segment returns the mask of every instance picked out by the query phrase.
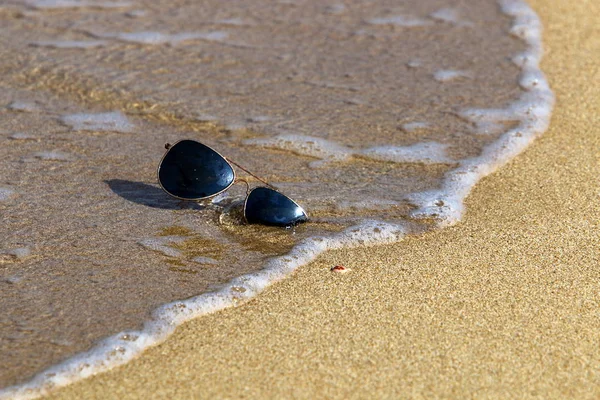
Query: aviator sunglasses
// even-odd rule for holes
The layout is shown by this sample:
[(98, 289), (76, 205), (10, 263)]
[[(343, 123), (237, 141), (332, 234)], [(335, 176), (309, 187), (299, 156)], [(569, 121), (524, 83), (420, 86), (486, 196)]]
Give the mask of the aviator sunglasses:
[(308, 220), (308, 216), (302, 207), (290, 198), (276, 190), (274, 187), (245, 169), (238, 164), (226, 158), (211, 148), (197, 141), (187, 139), (176, 142), (172, 145), (168, 143), (164, 146), (167, 150), (158, 166), (158, 181), (162, 188), (170, 195), (181, 200), (196, 201), (207, 199), (222, 193), (228, 189), (236, 182), (236, 175), (232, 164), (246, 172), (266, 185), (257, 187), (251, 190), (247, 182), (242, 179), (237, 178), (248, 186), (243, 212), (245, 220), (249, 223), (256, 223), (279, 226), (291, 226)]

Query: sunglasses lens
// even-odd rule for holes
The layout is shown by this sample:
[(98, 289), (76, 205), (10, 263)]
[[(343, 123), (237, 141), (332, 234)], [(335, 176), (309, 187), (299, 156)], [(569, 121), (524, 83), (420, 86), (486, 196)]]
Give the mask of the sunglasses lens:
[(288, 197), (276, 191), (266, 187), (258, 187), (251, 191), (246, 201), (244, 212), (246, 219), (249, 223), (259, 223), (268, 225), (285, 226), (294, 225), (308, 220), (307, 214), (301, 207)]
[(158, 180), (166, 192), (173, 196), (188, 200), (197, 200), (218, 194), (233, 184), (235, 175), (232, 167), (221, 155), (207, 146), (192, 140), (183, 140), (170, 147), (163, 159), (158, 170)]

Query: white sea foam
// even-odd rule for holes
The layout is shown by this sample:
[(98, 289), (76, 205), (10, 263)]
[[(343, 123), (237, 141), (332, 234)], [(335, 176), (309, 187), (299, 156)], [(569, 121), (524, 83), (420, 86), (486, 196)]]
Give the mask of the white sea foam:
[(423, 163), (427, 164), (438, 163), (449, 163), (454, 162), (446, 154), (446, 146), (442, 144), (433, 142), (419, 143), (409, 146), (381, 146), (364, 149), (353, 149), (322, 138), (302, 135), (284, 134), (275, 137), (245, 140), (244, 144), (262, 146), (266, 148), (272, 148), (291, 151), (303, 155), (319, 158), (321, 162), (313, 163), (312, 166), (320, 166), (330, 162), (337, 162), (346, 160), (352, 156), (357, 156), (377, 160), (401, 163)]
[(429, 15), (431, 18), (448, 23), (460, 26), (470, 26), (474, 25), (470, 22), (462, 19), (459, 12), (456, 8), (450, 7), (446, 7), (439, 9)]
[(284, 134), (273, 137), (244, 140), (244, 144), (261, 146), (267, 148), (272, 148), (286, 150), (299, 154), (328, 160), (329, 161), (341, 161), (349, 158), (352, 154), (352, 150), (342, 145), (321, 138), (309, 136), (292, 134)]
[(41, 160), (50, 161), (68, 161), (72, 159), (71, 155), (63, 152), (57, 151), (45, 151), (43, 152), (38, 152), (34, 154), (34, 157)]
[(18, 248), (15, 248), (4, 252), (4, 254), (7, 254), (13, 256), (18, 259), (22, 259), (30, 256), (31, 254), (31, 249), (28, 247), (22, 247)]
[(0, 201), (2, 201), (6, 200), (11, 197), (14, 193), (14, 190), (10, 188), (4, 187), (0, 187)]
[(174, 46), (183, 42), (193, 40), (218, 41), (223, 41), (228, 37), (228, 33), (223, 31), (197, 32), (188, 32), (173, 34), (164, 33), (153, 31), (143, 31), (139, 32), (104, 33), (94, 33), (94, 36), (101, 38), (112, 38), (121, 41), (140, 44), (151, 45), (155, 45), (168, 44)]
[(499, 0), (502, 11), (514, 19), (511, 33), (520, 38), (528, 45), (527, 50), (512, 59), (521, 70), (520, 83), (524, 91), (519, 99), (504, 109), (479, 109), (465, 110), (462, 115), (474, 119), (487, 122), (518, 121), (517, 126), (504, 133), (499, 139), (486, 147), (480, 156), (461, 161), (459, 167), (446, 174), (443, 185), (439, 190), (413, 194), (408, 199), (419, 207), (411, 213), (413, 217), (436, 217), (441, 227), (459, 222), (464, 212), (464, 200), (478, 181), (509, 161), (520, 153), (548, 128), (554, 101), (554, 96), (539, 65), (543, 53), (541, 35), (542, 28), (538, 17), (528, 5), (520, 0)]
[(271, 120), (271, 118), (267, 116), (262, 116), (258, 115), (260, 116), (255, 116), (247, 118), (247, 121), (253, 123), (262, 123), (267, 122)]
[(138, 9), (137, 10), (133, 10), (126, 13), (127, 16), (131, 18), (138, 18), (146, 16), (148, 12), (146, 10)]
[(226, 19), (221, 19), (215, 22), (218, 24), (223, 25), (241, 26), (245, 26), (250, 25), (249, 23), (240, 18), (228, 18)]
[(4, 279), (4, 283), (5, 282), (9, 284), (17, 284), (23, 280), (23, 279), (21, 276), (17, 275), (12, 275), (14, 276), (10, 276)]
[(35, 141), (39, 140), (39, 138), (33, 134), (21, 132), (19, 132), (11, 135), (9, 138), (15, 140), (24, 140), (22, 141), (29, 140), (35, 140)]
[(399, 163), (421, 163), (425, 164), (448, 163), (455, 162), (446, 155), (446, 145), (435, 142), (424, 142), (408, 146), (397, 147), (393, 146), (387, 146), (373, 147), (362, 151), (357, 154), (376, 160), (387, 161)]
[(415, 122), (406, 123), (402, 125), (401, 126), (402, 130), (409, 133), (416, 131), (425, 129), (429, 127), (429, 124), (426, 122), (415, 121)]
[(167, 256), (172, 257), (181, 257), (182, 255), (181, 251), (169, 245), (173, 243), (179, 243), (185, 240), (185, 237), (177, 236), (165, 236), (161, 237), (157, 237), (145, 239), (137, 242), (142, 246), (151, 250), (159, 252)]
[(382, 199), (373, 198), (359, 201), (340, 201), (335, 203), (335, 207), (339, 210), (352, 209), (363, 209), (367, 210), (388, 209), (392, 206), (398, 205), (398, 201)]
[(35, 102), (19, 101), (14, 101), (7, 106), (11, 110), (23, 112), (36, 112), (41, 111), (41, 107), (36, 103)]
[(413, 59), (408, 62), (407, 65), (410, 68), (418, 68), (422, 66), (422, 62), (421, 61), (417, 59)]
[(457, 115), (462, 119), (471, 122), (474, 126), (474, 133), (485, 135), (492, 135), (501, 133), (505, 131), (505, 126), (502, 122), (509, 122), (514, 116), (509, 114), (506, 110), (473, 109), (472, 109), (461, 110)]
[(126, 115), (118, 111), (113, 112), (99, 113), (82, 113), (66, 115), (60, 118), (64, 124), (71, 126), (73, 130), (80, 131), (91, 131), (114, 132), (119, 132), (126, 133), (130, 132), (134, 129), (135, 125), (129, 121)]
[(218, 264), (218, 260), (212, 258), (199, 256), (192, 259), (193, 262), (201, 264)]
[(26, 3), (31, 7), (37, 9), (49, 10), (54, 9), (77, 8), (96, 8), (103, 9), (126, 8), (132, 6), (132, 2), (122, 1), (97, 1), (75, 0), (31, 0)]
[(454, 80), (461, 78), (469, 78), (470, 74), (466, 71), (454, 70), (439, 70), (434, 73), (434, 79), (440, 82), (446, 82)]
[[(325, 250), (397, 242), (407, 233), (406, 228), (399, 225), (369, 220), (329, 237), (314, 237), (300, 242), (289, 254), (269, 260), (261, 271), (236, 278), (217, 291), (165, 305), (155, 311), (152, 318), (141, 331), (123, 332), (108, 338), (90, 350), (73, 357), (40, 373), (27, 383), (0, 390), (0, 399), (24, 399), (35, 398), (48, 393), (52, 390), (123, 364), (140, 354), (144, 349), (162, 342), (181, 324), (191, 319), (245, 302), (263, 291), (267, 286), (284, 278), (299, 267), (310, 262)], [(547, 129), (554, 101), (554, 97), (539, 66), (542, 54), (541, 35), (541, 25), (536, 14), (521, 0), (499, 0), (503, 12), (514, 19), (512, 34), (524, 40), (529, 48), (523, 53), (515, 56), (513, 60), (521, 70), (520, 83), (524, 91), (518, 100), (504, 109), (480, 109), (464, 110), (463, 115), (474, 120), (495, 123), (506, 121), (517, 121), (517, 125), (503, 134), (494, 142), (486, 147), (481, 155), (458, 162), (458, 167), (447, 173), (442, 186), (435, 190), (412, 194), (409, 199), (419, 208), (412, 212), (412, 217), (435, 217), (441, 227), (458, 222), (464, 211), (464, 200), (476, 183), (525, 149), (533, 140)], [(289, 149), (304, 154), (335, 159), (344, 159), (358, 151), (320, 139), (296, 136), (292, 137), (278, 137), (273, 143), (264, 138), (248, 144), (285, 146)]]
[(397, 15), (393, 16), (385, 17), (369, 19), (367, 22), (374, 25), (391, 25), (403, 27), (418, 27), (431, 25), (432, 21), (425, 19), (409, 15)]
[(33, 46), (38, 47), (44, 47), (66, 49), (85, 49), (105, 46), (109, 42), (102, 40), (89, 40), (87, 41), (39, 41), (29, 43)]

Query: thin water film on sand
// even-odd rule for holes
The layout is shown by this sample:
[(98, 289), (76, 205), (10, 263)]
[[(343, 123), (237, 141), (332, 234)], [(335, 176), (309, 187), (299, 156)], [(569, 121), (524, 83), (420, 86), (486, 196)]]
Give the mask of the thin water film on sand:
[[(152, 315), (152, 311), (166, 303), (229, 288), (236, 294), (182, 315), (196, 315), (243, 300), (328, 248), (398, 240), (405, 235), (456, 221), (462, 213), (462, 200), (476, 181), (522, 149), (544, 128), (553, 99), (537, 66), (541, 52), (537, 17), (520, 1), (418, 1), (227, 1), (137, 1), (128, 2), (54, 1), (5, 2), (0, 6), (2, 86), (0, 93), (0, 199), (0, 277), (2, 314), (0, 321), (0, 356), (5, 367), (0, 372), (0, 387), (22, 383), (36, 373), (92, 347), (99, 340), (122, 331), (142, 328), (145, 320), (161, 320), (178, 306), (169, 306)], [(292, 229), (245, 225), (240, 213), (245, 193), (244, 185), (235, 185), (212, 201), (183, 204), (164, 193), (156, 182), (156, 167), (164, 152), (163, 144), (185, 138), (198, 140), (248, 168), (300, 203), (310, 214), (311, 222)], [(136, 351), (168, 334), (168, 329), (154, 335)]]

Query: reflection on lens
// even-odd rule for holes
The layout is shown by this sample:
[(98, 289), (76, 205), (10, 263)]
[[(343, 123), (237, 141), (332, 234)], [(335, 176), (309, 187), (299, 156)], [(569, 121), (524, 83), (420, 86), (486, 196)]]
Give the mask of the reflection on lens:
[(170, 147), (160, 163), (158, 171), (158, 179), (164, 190), (172, 196), (186, 200), (197, 200), (213, 196), (225, 190), (234, 183), (235, 175), (234, 171), (230, 164), (219, 154), (209, 147), (193, 140), (183, 140)]
[(244, 212), (245, 217), (248, 223), (259, 223), (268, 225), (285, 226), (294, 225), (308, 220), (307, 214), (301, 207), (288, 197), (272, 189), (265, 187), (258, 187), (251, 191), (246, 200)]

